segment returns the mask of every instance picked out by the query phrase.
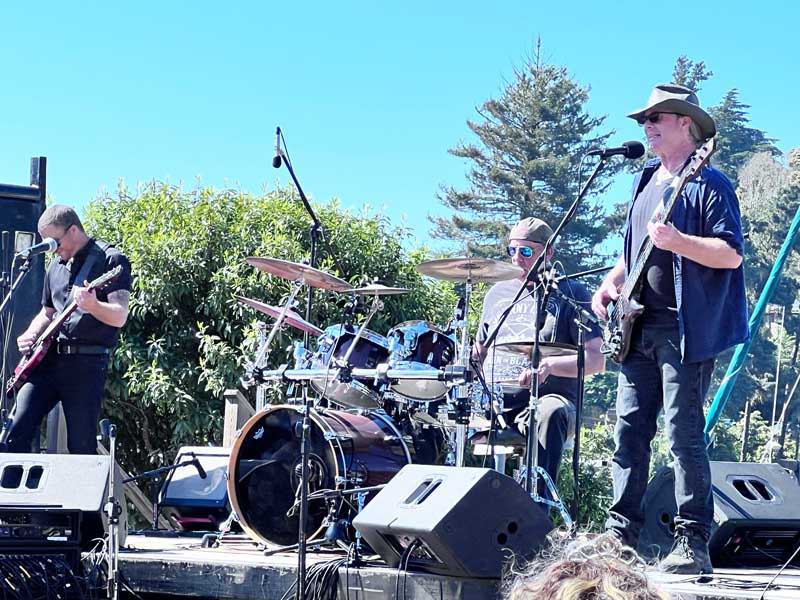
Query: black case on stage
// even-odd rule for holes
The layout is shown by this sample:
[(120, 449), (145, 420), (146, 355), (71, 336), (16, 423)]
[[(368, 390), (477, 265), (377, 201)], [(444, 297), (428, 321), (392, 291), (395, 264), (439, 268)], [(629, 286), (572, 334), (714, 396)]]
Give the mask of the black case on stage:
[[(422, 465), (407, 465), (378, 493), (354, 519), (353, 524), (367, 542), (391, 567), (404, 566), (437, 574), (470, 577), (498, 578), (511, 555), (521, 558), (529, 557), (538, 549), (552, 525), (545, 513), (513, 479), (491, 469)], [(415, 547), (409, 556), (407, 549), (415, 542)]]

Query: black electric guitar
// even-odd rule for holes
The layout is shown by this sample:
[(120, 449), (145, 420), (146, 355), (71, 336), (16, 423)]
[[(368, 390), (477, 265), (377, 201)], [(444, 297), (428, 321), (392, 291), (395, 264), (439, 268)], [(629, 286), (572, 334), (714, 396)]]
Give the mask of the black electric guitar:
[[(645, 265), (655, 245), (648, 236), (635, 262), (621, 288), (619, 298), (608, 305), (609, 318), (604, 333), (604, 341), (601, 347), (601, 352), (619, 364), (628, 354), (632, 329), (635, 321), (643, 312), (644, 308), (639, 301), (642, 285), (642, 277)], [(677, 199), (687, 183), (698, 175), (715, 150), (715, 140), (711, 138), (695, 151), (690, 160), (682, 170), (672, 188), (669, 198), (665, 200), (661, 211), (650, 221), (663, 224), (669, 221)]]

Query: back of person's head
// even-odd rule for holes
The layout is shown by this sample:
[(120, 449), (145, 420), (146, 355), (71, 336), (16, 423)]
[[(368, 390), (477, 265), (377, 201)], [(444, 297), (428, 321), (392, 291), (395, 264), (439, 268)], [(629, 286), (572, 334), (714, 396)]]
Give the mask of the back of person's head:
[(609, 534), (589, 535), (583, 534), (574, 540), (565, 542), (553, 541), (550, 547), (533, 560), (520, 572), (511, 573), (505, 587), (505, 600), (669, 600), (669, 595), (658, 591), (650, 585), (644, 571), (644, 564), (632, 549), (623, 546), (615, 536)]
[(85, 230), (75, 210), (71, 207), (64, 205), (56, 204), (47, 208), (42, 214), (38, 222), (39, 229), (46, 227), (56, 226), (66, 230), (73, 225), (76, 225), (81, 231)]

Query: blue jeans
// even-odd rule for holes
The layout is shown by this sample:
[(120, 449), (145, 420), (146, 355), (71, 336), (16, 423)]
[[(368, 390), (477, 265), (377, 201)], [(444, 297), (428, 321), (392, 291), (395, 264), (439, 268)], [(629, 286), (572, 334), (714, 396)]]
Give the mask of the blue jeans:
[(714, 359), (690, 364), (681, 364), (680, 339), (677, 321), (667, 322), (648, 322), (634, 327), (630, 352), (621, 366), (618, 382), (615, 451), (612, 464), (614, 499), (605, 525), (620, 535), (624, 542), (635, 548), (643, 522), (642, 500), (648, 483), (652, 440), (656, 434), (659, 411), (664, 408), (666, 430), (675, 472), (676, 528), (688, 528), (708, 539), (713, 517), (710, 467), (704, 435), (703, 401), (708, 390)]
[(59, 401), (62, 405), (67, 429), (67, 443), (70, 454), (96, 454), (97, 441), (96, 437), (98, 420), (101, 408), (108, 363), (108, 355), (58, 355), (53, 348), (31, 374), (30, 378), (17, 393), (16, 403), (11, 415), (12, 422), (8, 437), (8, 452), (31, 452), (34, 440), (38, 437), (42, 420)]

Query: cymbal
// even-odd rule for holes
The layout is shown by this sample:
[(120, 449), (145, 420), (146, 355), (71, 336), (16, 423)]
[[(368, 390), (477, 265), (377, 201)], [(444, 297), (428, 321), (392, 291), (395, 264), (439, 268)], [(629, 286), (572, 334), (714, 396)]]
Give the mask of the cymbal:
[[(308, 322), (293, 310), (289, 309), (286, 313), (283, 322), (303, 331), (315, 336), (319, 336), (323, 334), (323, 330)], [(235, 297), (240, 304), (250, 307), (260, 312), (277, 319), (282, 312), (281, 308), (268, 305), (259, 301), (236, 295)]]
[(312, 287), (339, 292), (347, 291), (351, 288), (350, 284), (342, 279), (328, 273), (301, 263), (298, 263), (272, 258), (249, 257), (246, 260), (248, 264), (273, 275), (292, 281), (299, 280)]
[(377, 283), (373, 283), (360, 288), (355, 288), (344, 290), (345, 292), (360, 295), (378, 295), (376, 296), (406, 294), (411, 290), (404, 288), (388, 287)]
[[(577, 347), (567, 344), (555, 342), (540, 342), (539, 344), (541, 357), (568, 356), (577, 356)], [(519, 354), (530, 356), (533, 350), (534, 344), (534, 340), (508, 340), (506, 341), (499, 341), (495, 343), (498, 348)]]
[(515, 265), (491, 259), (464, 257), (449, 258), (430, 260), (419, 264), (416, 268), (419, 273), (438, 279), (452, 281), (464, 281), (468, 279), (474, 282), (486, 282), (491, 283), (513, 279), (523, 274), (523, 270)]

